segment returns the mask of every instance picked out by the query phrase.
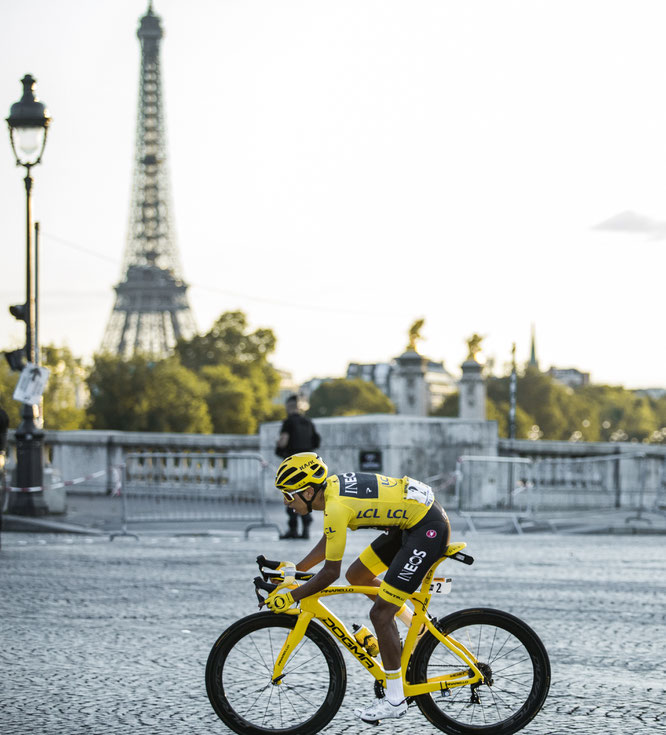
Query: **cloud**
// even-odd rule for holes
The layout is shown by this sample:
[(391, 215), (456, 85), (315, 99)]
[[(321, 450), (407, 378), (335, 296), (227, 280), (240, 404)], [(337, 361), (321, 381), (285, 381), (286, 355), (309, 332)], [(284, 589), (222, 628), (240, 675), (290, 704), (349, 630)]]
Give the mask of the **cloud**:
[(652, 239), (666, 239), (666, 222), (653, 219), (644, 215), (628, 210), (626, 210), (594, 226), (592, 229), (625, 233), (639, 233), (647, 235)]

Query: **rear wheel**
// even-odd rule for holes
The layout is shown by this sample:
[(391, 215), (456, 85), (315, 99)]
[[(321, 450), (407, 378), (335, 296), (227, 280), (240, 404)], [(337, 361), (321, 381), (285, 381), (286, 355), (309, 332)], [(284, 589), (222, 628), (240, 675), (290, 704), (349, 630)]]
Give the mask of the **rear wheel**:
[[(519, 619), (505, 612), (483, 608), (459, 611), (439, 620), (436, 624), (440, 630), (465, 646), (477, 659), (485, 681), (479, 685), (453, 688), (448, 691), (422, 695), (415, 698), (420, 710), (433, 725), (451, 735), (511, 735), (524, 727), (540, 710), (547, 696), (550, 684), (550, 663), (545, 647), (534, 631)], [(411, 683), (421, 683), (448, 673), (466, 670), (462, 661), (431, 634), (427, 632), (415, 649), (408, 673)]]
[(209, 656), (206, 669), (206, 688), (209, 699), (216, 713), (229, 728), (243, 735), (259, 735), (273, 733), (288, 735), (314, 735), (322, 730), (336, 714), (344, 697), (346, 685), (346, 669), (340, 649), (327, 632), (315, 623), (310, 623), (303, 638), (289, 659), (278, 682), (271, 681), (274, 663), (287, 636), (296, 623), (296, 616), (263, 612), (241, 619), (224, 632), (216, 642)]

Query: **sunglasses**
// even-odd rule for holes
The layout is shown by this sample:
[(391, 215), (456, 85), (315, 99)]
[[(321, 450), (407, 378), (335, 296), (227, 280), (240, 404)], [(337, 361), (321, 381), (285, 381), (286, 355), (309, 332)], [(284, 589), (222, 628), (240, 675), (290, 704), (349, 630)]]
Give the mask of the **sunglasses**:
[(286, 498), (287, 498), (289, 502), (293, 502), (297, 494), (302, 493), (307, 487), (308, 486), (305, 487), (295, 491), (291, 492), (285, 490), (281, 490), (281, 491)]

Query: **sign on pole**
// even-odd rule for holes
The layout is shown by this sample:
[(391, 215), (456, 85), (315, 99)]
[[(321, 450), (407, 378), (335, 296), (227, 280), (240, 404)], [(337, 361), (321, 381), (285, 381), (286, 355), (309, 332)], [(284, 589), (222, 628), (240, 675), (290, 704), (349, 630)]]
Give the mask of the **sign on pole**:
[(14, 399), (23, 403), (31, 405), (38, 404), (40, 400), (46, 385), (50, 371), (44, 367), (38, 366), (32, 363), (27, 363), (23, 369), (20, 376), (13, 395)]

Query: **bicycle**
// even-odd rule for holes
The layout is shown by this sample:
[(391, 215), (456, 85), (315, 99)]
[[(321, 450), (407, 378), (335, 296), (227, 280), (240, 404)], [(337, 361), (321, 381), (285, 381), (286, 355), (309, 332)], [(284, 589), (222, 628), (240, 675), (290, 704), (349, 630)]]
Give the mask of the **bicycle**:
[[(313, 735), (321, 731), (334, 717), (342, 703), (346, 687), (346, 666), (336, 638), (374, 678), (375, 696), (384, 697), (385, 675), (379, 658), (362, 645), (344, 623), (321, 602), (321, 598), (347, 594), (376, 595), (380, 588), (356, 585), (331, 586), (299, 601), (301, 605), (278, 615), (268, 611), (246, 616), (230, 626), (215, 642), (206, 665), (206, 691), (215, 712), (229, 728), (243, 735)], [(414, 617), (404, 640), (401, 662), (405, 695), (436, 728), (452, 735), (511, 735), (526, 726), (540, 711), (550, 688), (550, 665), (547, 651), (534, 630), (512, 614), (489, 608), (463, 609), (436, 620), (427, 613), (432, 595), (450, 591), (450, 579), (434, 577), (438, 565), (448, 558), (472, 565), (474, 559), (463, 552), (465, 542), (448, 545), (445, 555), (429, 568), (420, 589), (408, 598), (414, 607)], [(261, 608), (264, 593), (314, 577), (260, 556), (256, 559), (262, 576), (254, 579), (256, 594)]]

